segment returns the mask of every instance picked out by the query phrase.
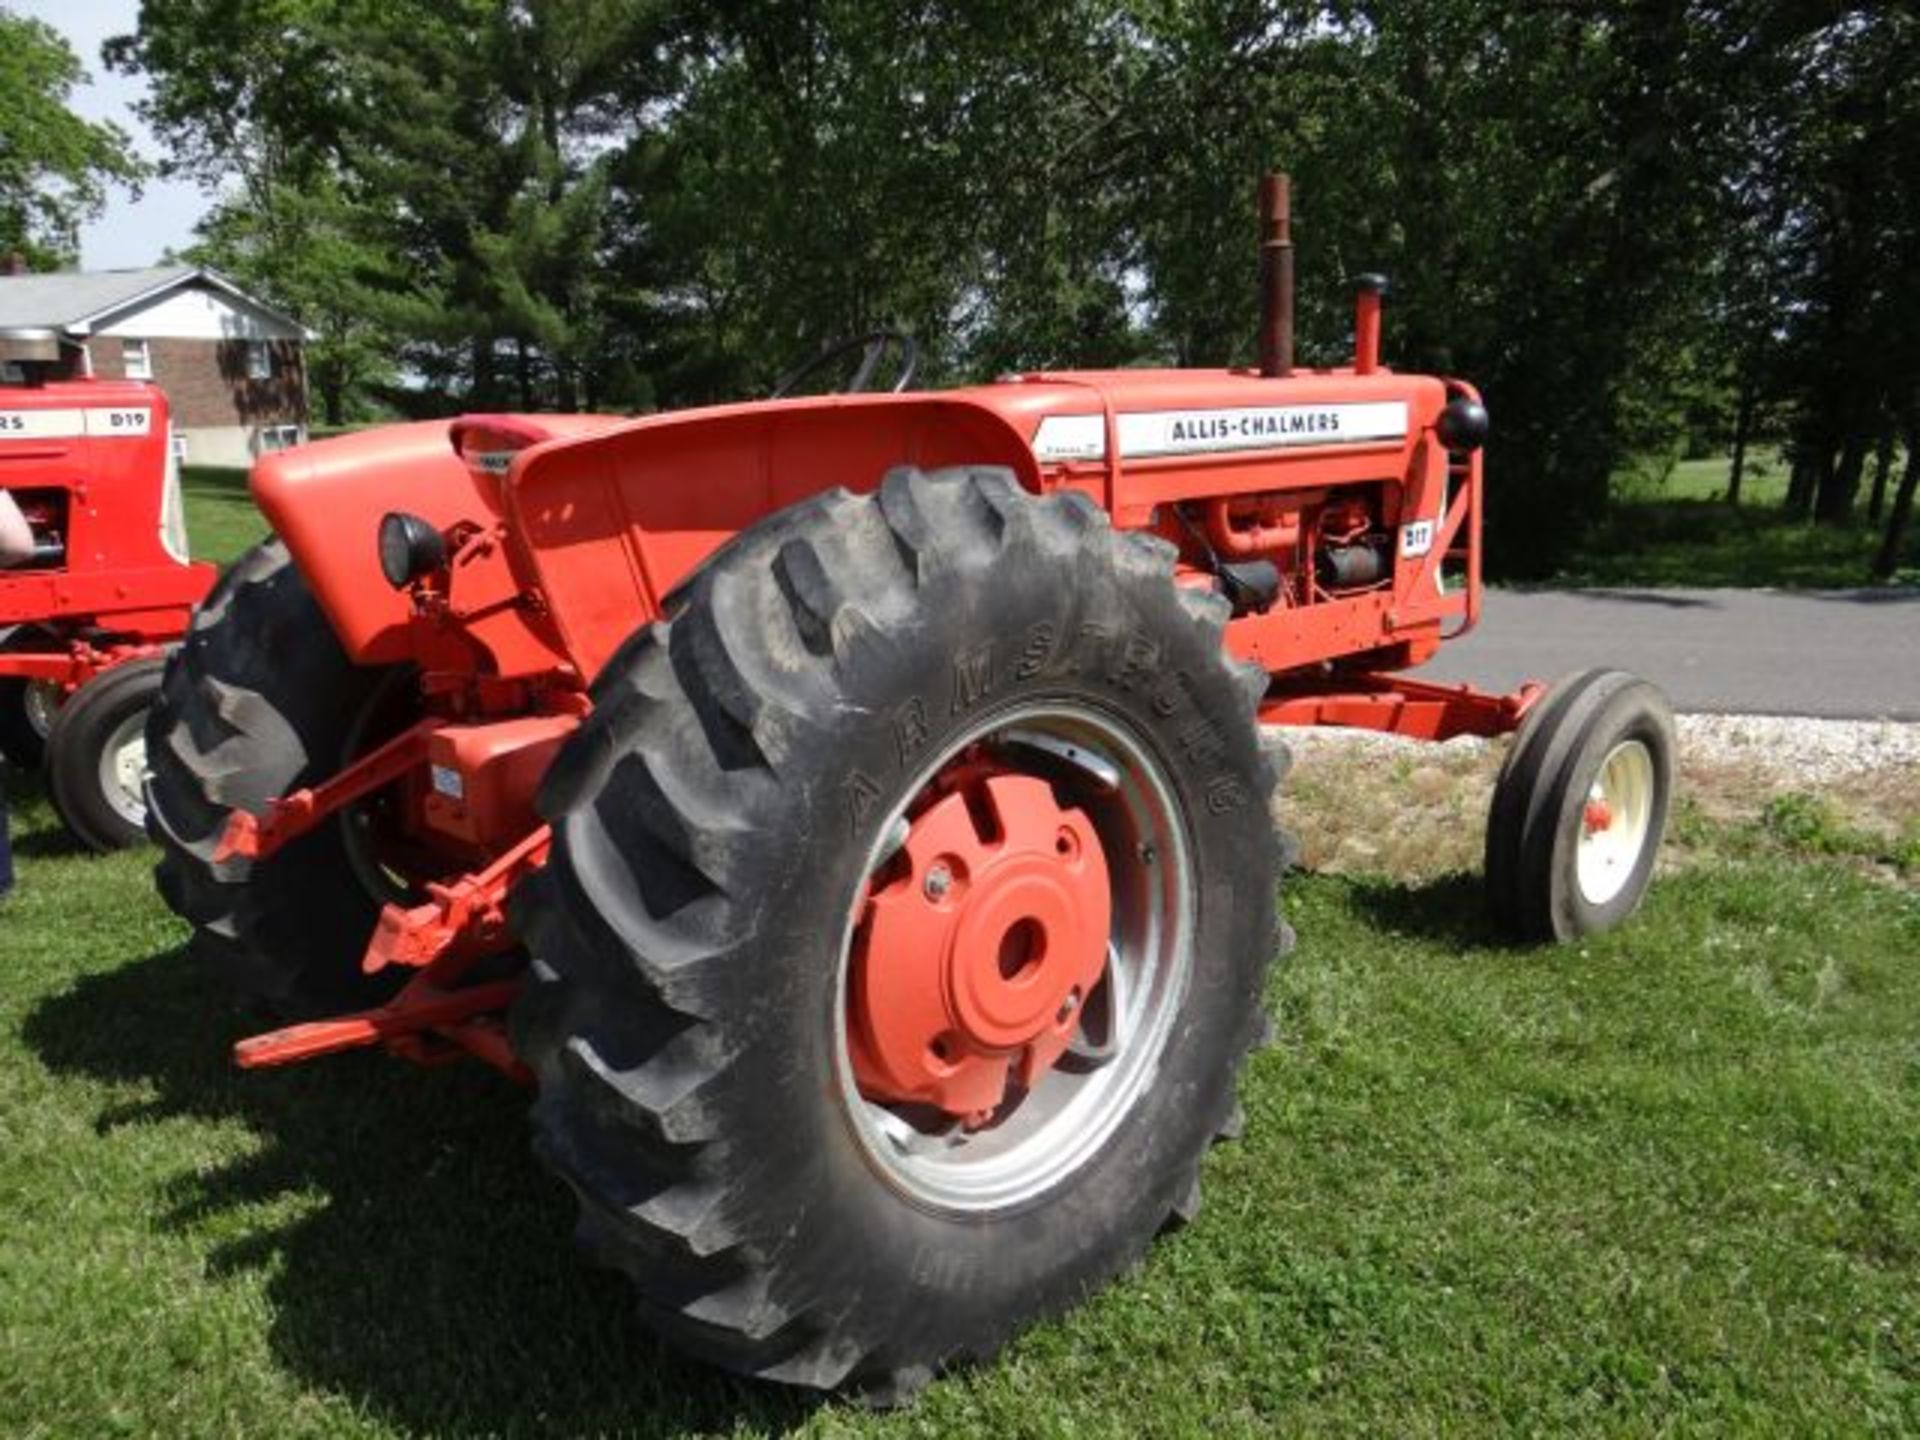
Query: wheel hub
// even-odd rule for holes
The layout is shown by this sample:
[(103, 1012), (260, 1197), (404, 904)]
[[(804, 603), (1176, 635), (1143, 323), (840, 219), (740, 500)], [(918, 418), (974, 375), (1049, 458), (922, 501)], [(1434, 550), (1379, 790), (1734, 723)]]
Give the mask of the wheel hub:
[(851, 1060), (859, 1090), (872, 1101), (933, 1106), (975, 1129), (988, 1123), (1006, 1100), (1010, 1083), (1028, 1091), (1061, 1058), (1079, 1026), (1081, 1009), (1107, 964), (1112, 901), (1109, 872), (1098, 834), (1083, 811), (1060, 806), (1049, 783), (1032, 775), (991, 775), (941, 797), (911, 822), (905, 842), (872, 886), (856, 942), (849, 1007)]
[(97, 772), (100, 794), (120, 817), (136, 827), (143, 826), (145, 819), (144, 780), (147, 767), (145, 737), (146, 712), (141, 710), (121, 721), (108, 737), (98, 758)]
[(1629, 738), (1614, 746), (1604, 758), (1591, 783), (1583, 807), (1575, 855), (1576, 880), (1588, 904), (1603, 905), (1612, 901), (1627, 886), (1651, 837), (1656, 783), (1652, 755), (1643, 741)]

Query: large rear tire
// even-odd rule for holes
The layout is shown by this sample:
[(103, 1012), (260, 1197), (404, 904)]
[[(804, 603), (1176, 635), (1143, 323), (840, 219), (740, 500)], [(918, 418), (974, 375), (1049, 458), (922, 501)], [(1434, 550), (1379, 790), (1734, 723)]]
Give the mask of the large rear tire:
[(354, 667), (281, 542), (269, 541), (248, 552), (221, 577), (168, 666), (148, 725), (148, 827), (163, 853), (155, 875), (164, 900), (193, 926), (194, 949), (236, 988), (292, 1019), (375, 1005), (392, 993), (404, 974), (364, 975), (358, 965), (381, 906), (350, 849), (349, 816), (322, 826), (261, 861), (212, 859), (217, 842), (232, 810), (260, 811), (268, 799), (327, 779), (349, 760), (365, 716), (392, 672)]
[[(1224, 605), (1173, 584), (1171, 553), (1156, 540), (1115, 531), (1083, 496), (1031, 497), (1003, 471), (894, 472), (874, 495), (824, 494), (756, 525), (722, 550), (608, 664), (594, 687), (595, 711), (551, 770), (540, 805), (555, 827), (552, 864), (516, 897), (532, 975), (515, 1013), (516, 1047), (538, 1076), (536, 1148), (579, 1197), (583, 1244), (637, 1280), (645, 1319), (678, 1346), (742, 1374), (896, 1400), (950, 1364), (991, 1355), (1028, 1322), (1066, 1309), (1123, 1270), (1167, 1224), (1195, 1213), (1201, 1157), (1236, 1122), (1235, 1079), (1264, 1027), (1262, 981), (1286, 938), (1274, 908), (1282, 854), (1267, 811), (1275, 773), (1252, 716), (1266, 677), (1223, 652)], [(871, 1053), (889, 1042), (896, 1072), (921, 1060), (931, 1102), (886, 1094)], [(1015, 1001), (1092, 943), (1092, 986), (1066, 978), (1039, 1009)], [(974, 1111), (942, 1086), (964, 1063), (994, 1097)], [(1020, 1070), (1073, 1030), (1067, 1055)], [(897, 985), (895, 966), (917, 966), (930, 983)], [(924, 1051), (898, 1041), (950, 1023)]]
[(123, 662), (94, 677), (55, 711), (45, 747), (49, 799), (67, 829), (94, 851), (102, 853), (134, 846), (146, 840), (144, 787), (146, 719), (160, 691), (165, 656), (153, 655)]

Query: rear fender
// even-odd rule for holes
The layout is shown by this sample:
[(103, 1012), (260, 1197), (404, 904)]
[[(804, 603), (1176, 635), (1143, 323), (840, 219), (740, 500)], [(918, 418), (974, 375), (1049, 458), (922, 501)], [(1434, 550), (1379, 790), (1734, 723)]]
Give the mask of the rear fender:
[(1005, 465), (1030, 489), (1040, 489), (1039, 470), (1024, 437), (994, 410), (958, 395), (836, 397), (651, 417), (586, 437), (544, 444), (520, 453), (510, 469), (505, 487), (512, 534), (524, 545), (570, 659), (581, 674), (590, 678), (639, 626), (661, 616), (664, 597), (695, 567), (728, 539), (775, 511), (837, 486), (857, 492), (873, 490), (892, 466)]

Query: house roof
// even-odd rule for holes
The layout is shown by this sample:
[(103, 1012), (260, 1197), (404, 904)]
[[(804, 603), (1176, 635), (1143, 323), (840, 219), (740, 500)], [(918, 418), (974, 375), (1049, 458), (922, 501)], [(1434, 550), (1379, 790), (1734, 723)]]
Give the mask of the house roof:
[(58, 329), (77, 336), (87, 335), (99, 320), (183, 288), (201, 285), (216, 289), (312, 339), (311, 333), (287, 316), (252, 297), (215, 271), (185, 263), (137, 269), (16, 275), (0, 275), (0, 328), (39, 327)]

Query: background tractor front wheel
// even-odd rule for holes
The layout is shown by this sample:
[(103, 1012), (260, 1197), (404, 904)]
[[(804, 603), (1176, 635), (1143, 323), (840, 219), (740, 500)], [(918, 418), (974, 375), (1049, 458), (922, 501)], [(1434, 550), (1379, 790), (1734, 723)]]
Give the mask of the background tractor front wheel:
[(873, 495), (825, 494), (761, 522), (718, 553), (595, 682), (595, 711), (555, 764), (541, 801), (556, 830), (552, 863), (519, 897), (533, 971), (516, 1013), (517, 1049), (538, 1074), (537, 1148), (580, 1198), (582, 1240), (637, 1281), (644, 1316), (676, 1344), (740, 1373), (897, 1399), (949, 1364), (989, 1356), (1031, 1320), (1066, 1309), (1132, 1262), (1167, 1223), (1195, 1212), (1202, 1155), (1236, 1121), (1235, 1076), (1263, 1025), (1262, 979), (1282, 940), (1274, 906), (1281, 851), (1267, 812), (1274, 776), (1252, 716), (1265, 676), (1222, 651), (1224, 605), (1175, 586), (1166, 547), (1114, 529), (1082, 496), (1029, 496), (1004, 471), (896, 472)]
[(130, 847), (145, 841), (145, 806), (143, 789), (146, 764), (145, 730), (148, 713), (159, 694), (165, 657), (158, 655), (123, 662), (94, 677), (55, 711), (45, 747), (49, 801), (67, 828), (93, 850), (101, 852)]

